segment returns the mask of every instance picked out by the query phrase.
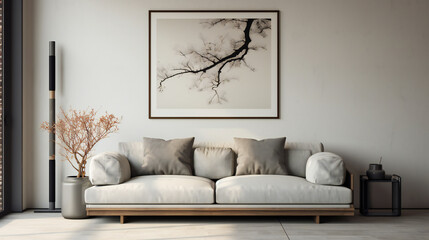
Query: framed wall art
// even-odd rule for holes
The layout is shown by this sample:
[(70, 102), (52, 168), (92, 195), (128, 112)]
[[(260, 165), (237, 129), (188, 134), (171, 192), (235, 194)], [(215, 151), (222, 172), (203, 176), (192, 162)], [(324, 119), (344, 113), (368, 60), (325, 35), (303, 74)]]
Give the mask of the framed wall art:
[(160, 118), (279, 118), (279, 11), (165, 11), (151, 10), (149, 14), (149, 118), (153, 119)]

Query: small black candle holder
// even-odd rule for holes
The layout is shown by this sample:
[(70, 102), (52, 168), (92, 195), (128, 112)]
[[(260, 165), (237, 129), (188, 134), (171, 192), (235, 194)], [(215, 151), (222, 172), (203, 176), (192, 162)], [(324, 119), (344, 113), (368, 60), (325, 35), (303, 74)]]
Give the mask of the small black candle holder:
[(382, 165), (380, 164), (369, 164), (369, 168), (366, 172), (366, 174), (368, 177), (368, 179), (375, 180), (380, 180), (385, 178), (385, 172), (382, 168)]

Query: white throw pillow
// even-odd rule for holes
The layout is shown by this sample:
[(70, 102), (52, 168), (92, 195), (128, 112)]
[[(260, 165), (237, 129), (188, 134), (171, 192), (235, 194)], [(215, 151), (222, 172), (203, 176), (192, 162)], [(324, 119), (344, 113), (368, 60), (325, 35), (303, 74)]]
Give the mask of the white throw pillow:
[(90, 159), (89, 164), (89, 179), (93, 185), (108, 185), (119, 184), (124, 182), (130, 179), (131, 173), (130, 169), (130, 165), (127, 158), (123, 155), (119, 153), (113, 152), (107, 152), (98, 154)]
[(345, 179), (346, 171), (345, 165), (341, 157), (333, 153), (327, 152), (321, 152), (312, 155), (308, 160), (306, 166), (306, 177), (307, 181), (318, 184), (331, 185), (340, 185), (344, 184)]

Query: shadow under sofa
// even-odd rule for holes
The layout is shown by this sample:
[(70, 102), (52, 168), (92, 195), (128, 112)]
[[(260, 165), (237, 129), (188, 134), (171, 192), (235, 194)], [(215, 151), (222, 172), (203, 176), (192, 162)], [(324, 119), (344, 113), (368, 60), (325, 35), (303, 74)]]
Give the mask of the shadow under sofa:
[[(301, 143), (286, 143), (285, 150), (285, 161), (288, 175), (234, 175), (235, 162), (214, 164), (214, 166), (228, 172), (228, 176), (217, 179), (211, 179), (200, 176), (176, 175), (139, 175), (139, 168), (142, 163), (143, 142), (119, 143), (120, 152), (127, 158), (131, 172), (131, 178), (120, 184), (89, 187), (85, 192), (85, 200), (88, 216), (120, 216), (120, 222), (124, 224), (125, 216), (315, 216), (315, 223), (320, 223), (320, 216), (354, 216), (353, 195), (353, 175), (347, 171), (345, 181), (342, 186), (323, 185), (309, 182), (305, 177), (307, 160), (312, 155), (319, 152), (323, 152), (323, 144)], [(203, 145), (198, 145), (194, 147), (208, 147)]]

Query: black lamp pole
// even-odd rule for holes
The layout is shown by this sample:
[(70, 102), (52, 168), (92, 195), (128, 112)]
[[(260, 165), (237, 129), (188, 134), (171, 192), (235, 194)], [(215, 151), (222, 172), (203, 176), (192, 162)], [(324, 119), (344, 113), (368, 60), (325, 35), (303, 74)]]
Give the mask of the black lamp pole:
[[(57, 212), (61, 212), (60, 208), (55, 208), (55, 192), (56, 186), (55, 181), (56, 183), (55, 174), (56, 169), (55, 160), (55, 133), (50, 131), (49, 136), (49, 208), (36, 210), (34, 211), (40, 213)], [(50, 40), (49, 45), (49, 123), (50, 127), (53, 127), (55, 123), (55, 75), (56, 77), (55, 70), (55, 42)]]

